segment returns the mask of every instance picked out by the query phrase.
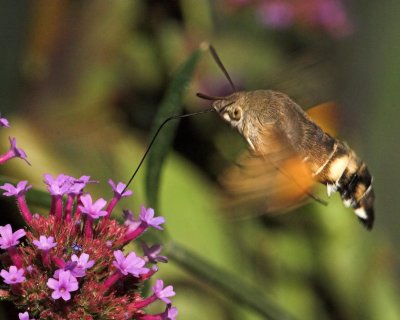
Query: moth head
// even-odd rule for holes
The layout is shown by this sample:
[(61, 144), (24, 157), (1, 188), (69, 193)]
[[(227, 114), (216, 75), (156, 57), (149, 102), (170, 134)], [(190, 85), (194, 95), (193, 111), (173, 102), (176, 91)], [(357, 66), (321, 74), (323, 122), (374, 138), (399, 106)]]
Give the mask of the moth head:
[(246, 111), (245, 94), (244, 92), (236, 92), (226, 97), (212, 96), (206, 95), (202, 93), (197, 93), (197, 96), (203, 99), (209, 100), (213, 101), (212, 108), (220, 115), (222, 119), (230, 124), (242, 133), (244, 124)]
[(242, 102), (238, 93), (235, 93), (231, 95), (220, 99), (213, 102), (212, 106), (224, 120), (240, 130), (242, 128), (244, 117), (244, 111)]

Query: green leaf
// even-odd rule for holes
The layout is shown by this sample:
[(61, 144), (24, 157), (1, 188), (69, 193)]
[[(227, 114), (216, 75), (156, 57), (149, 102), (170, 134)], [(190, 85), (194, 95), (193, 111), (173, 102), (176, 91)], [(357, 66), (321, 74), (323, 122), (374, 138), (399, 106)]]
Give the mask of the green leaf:
[[(153, 123), (150, 136), (154, 136), (166, 119), (174, 115), (181, 114), (183, 109), (182, 102), (183, 97), (203, 49), (199, 48), (193, 53), (178, 70), (169, 87), (161, 103)], [(178, 119), (167, 124), (158, 138), (157, 142), (152, 148), (149, 154), (146, 172), (146, 193), (147, 199), (153, 208), (157, 209), (158, 205), (158, 198), (161, 175), (163, 164), (171, 147), (179, 121)]]
[(266, 298), (261, 290), (243, 280), (240, 276), (236, 276), (214, 265), (180, 245), (171, 241), (166, 248), (168, 250), (167, 254), (170, 259), (174, 261), (202, 281), (206, 282), (221, 291), (224, 295), (229, 296), (241, 305), (246, 305), (262, 315), (264, 319), (269, 319), (284, 320), (295, 319), (290, 315), (282, 310), (273, 302)]

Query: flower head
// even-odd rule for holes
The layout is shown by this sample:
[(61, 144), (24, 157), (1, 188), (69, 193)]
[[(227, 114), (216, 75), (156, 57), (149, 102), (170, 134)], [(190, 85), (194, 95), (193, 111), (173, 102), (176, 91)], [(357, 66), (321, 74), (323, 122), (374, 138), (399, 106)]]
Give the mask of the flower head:
[(23, 229), (19, 229), (13, 233), (12, 228), (10, 224), (5, 225), (7, 226), (0, 226), (0, 248), (3, 249), (7, 249), (13, 246), (15, 246), (19, 244), (18, 238), (19, 239), (26, 235), (26, 233)]
[[(10, 284), (7, 293), (18, 306), (25, 306), (30, 313), (21, 313), (19, 318), (74, 319), (96, 318), (101, 319), (174, 319), (174, 309), (169, 306), (165, 311), (157, 315), (148, 314), (144, 308), (157, 300), (168, 301), (173, 294), (171, 285), (163, 289), (163, 283), (157, 282), (154, 293), (151, 297), (144, 298), (140, 289), (158, 270), (157, 263), (167, 261), (166, 257), (160, 255), (162, 246), (156, 244), (143, 246), (144, 256), (140, 257), (134, 252), (121, 252), (125, 245), (137, 238), (150, 226), (161, 229), (160, 224), (164, 222), (164, 217), (154, 217), (154, 211), (143, 209), (141, 217), (135, 220), (131, 214), (129, 223), (121, 224), (110, 217), (118, 197), (125, 197), (124, 184), (117, 184), (114, 191), (118, 193), (108, 203), (102, 198), (94, 201), (91, 195), (84, 193), (84, 186), (91, 181), (89, 176), (83, 176), (78, 179), (63, 174), (57, 176), (45, 175), (44, 179), (52, 199), (48, 215), (31, 214), (24, 195), (30, 187), (25, 180), (15, 186), (8, 184), (1, 187), (7, 196), (16, 196), (18, 206), (29, 227), (13, 232), (10, 225), (0, 227), (0, 248), (6, 249), (2, 260), (5, 267), (0, 273), (5, 283)], [(19, 245), (19, 238), (26, 236), (23, 246)], [(133, 224), (136, 224), (136, 230), (132, 232)]]
[(71, 300), (71, 292), (78, 290), (78, 282), (76, 278), (72, 275), (70, 271), (59, 270), (61, 271), (58, 274), (58, 279), (50, 278), (47, 282), (48, 287), (54, 290), (52, 294), (52, 298), (56, 300), (61, 298), (65, 301)]
[(9, 271), (2, 269), (0, 273), (1, 277), (3, 278), (5, 283), (11, 285), (20, 283), (26, 280), (24, 276), (24, 272), (25, 272), (23, 268), (17, 268), (17, 267), (13, 265), (9, 267)]

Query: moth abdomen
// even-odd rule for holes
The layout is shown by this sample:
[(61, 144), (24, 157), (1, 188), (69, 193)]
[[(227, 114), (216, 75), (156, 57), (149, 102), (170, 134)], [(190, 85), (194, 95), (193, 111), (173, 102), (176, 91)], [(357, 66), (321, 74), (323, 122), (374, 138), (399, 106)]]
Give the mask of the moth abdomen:
[(365, 163), (358, 157), (352, 149), (340, 141), (336, 141), (334, 150), (327, 164), (317, 177), (320, 182), (327, 185), (327, 190), (329, 197), (333, 192), (338, 191), (345, 206), (352, 208), (359, 219), (367, 229), (371, 229), (374, 221), (374, 211), (373, 207), (375, 195), (372, 186), (372, 178)]
[(371, 229), (374, 221), (374, 212), (373, 205), (375, 197), (373, 188), (372, 187), (372, 180), (373, 180), (365, 163), (357, 157), (353, 151), (351, 153), (352, 157), (350, 159), (349, 164), (338, 183), (338, 190), (345, 206), (353, 208), (355, 213), (361, 222), (365, 225), (367, 229)]

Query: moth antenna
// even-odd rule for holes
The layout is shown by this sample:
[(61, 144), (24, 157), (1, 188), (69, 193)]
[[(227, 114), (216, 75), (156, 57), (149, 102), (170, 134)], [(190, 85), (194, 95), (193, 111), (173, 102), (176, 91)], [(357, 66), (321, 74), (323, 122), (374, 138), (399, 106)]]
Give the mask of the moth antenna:
[(237, 90), (231, 78), (223, 64), (218, 55), (215, 49), (211, 44), (209, 47), (211, 54), (213, 57), (213, 58), (229, 82), (234, 92), (238, 91)]
[(159, 133), (166, 123), (167, 123), (171, 120), (182, 118), (184, 118), (192, 116), (211, 112), (216, 111), (212, 108), (204, 110), (197, 112), (180, 115), (177, 115), (171, 116), (165, 119), (161, 125), (159, 127), (150, 142), (143, 156), (134, 172), (130, 178), (124, 189), (122, 193), (125, 192), (133, 180), (143, 163), (149, 152)]

